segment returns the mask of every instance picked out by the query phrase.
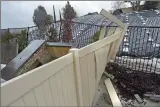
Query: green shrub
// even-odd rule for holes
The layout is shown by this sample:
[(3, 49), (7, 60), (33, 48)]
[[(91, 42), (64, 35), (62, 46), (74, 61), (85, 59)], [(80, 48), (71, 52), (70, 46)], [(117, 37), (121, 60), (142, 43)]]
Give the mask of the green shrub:
[(91, 39), (90, 43), (91, 43), (95, 42), (99, 40), (100, 31), (101, 30), (97, 31)]

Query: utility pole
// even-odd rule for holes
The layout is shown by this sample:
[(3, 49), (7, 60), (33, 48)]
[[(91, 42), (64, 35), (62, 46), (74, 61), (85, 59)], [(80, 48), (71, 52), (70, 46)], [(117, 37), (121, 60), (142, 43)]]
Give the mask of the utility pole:
[(59, 11), (60, 21), (60, 25), (59, 36), (59, 41), (61, 41), (61, 36), (60, 35), (62, 34), (61, 31), (62, 23), (62, 19), (60, 9)]
[(54, 5), (53, 4), (53, 9), (54, 21), (56, 24), (56, 17)]

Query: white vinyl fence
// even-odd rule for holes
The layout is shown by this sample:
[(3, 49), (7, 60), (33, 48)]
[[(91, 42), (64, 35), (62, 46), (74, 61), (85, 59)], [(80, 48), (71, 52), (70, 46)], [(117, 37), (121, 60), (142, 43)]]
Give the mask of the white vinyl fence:
[(122, 28), (121, 30), (110, 36), (100, 40), (87, 46), (80, 49), (71, 49), (69, 53), (66, 55), (39, 67), (19, 76), (8, 81), (2, 84), (1, 85), (1, 106), (92, 106), (92, 102), (94, 98), (95, 92), (101, 77), (105, 69), (106, 63), (115, 57), (117, 49), (116, 49), (121, 41), (124, 35), (124, 31)]

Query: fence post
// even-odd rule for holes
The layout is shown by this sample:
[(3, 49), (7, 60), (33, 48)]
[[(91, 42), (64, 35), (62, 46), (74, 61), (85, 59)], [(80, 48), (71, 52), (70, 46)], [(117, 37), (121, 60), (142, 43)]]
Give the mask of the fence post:
[(74, 68), (74, 75), (76, 84), (76, 88), (77, 98), (78, 106), (83, 106), (83, 102), (82, 87), (81, 80), (80, 67), (79, 56), (78, 49), (77, 48), (73, 48), (68, 51), (73, 54), (73, 58)]

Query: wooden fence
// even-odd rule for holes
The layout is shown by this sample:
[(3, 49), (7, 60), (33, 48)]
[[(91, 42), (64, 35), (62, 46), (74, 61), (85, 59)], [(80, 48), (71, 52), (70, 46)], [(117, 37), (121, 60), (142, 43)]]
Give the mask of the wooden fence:
[[(2, 84), (1, 85), (1, 105), (4, 106), (92, 106), (93, 101), (96, 90), (101, 77), (105, 69), (106, 63), (115, 57), (116, 48), (118, 47), (124, 35), (124, 29), (121, 29), (114, 34), (89, 45), (80, 49), (71, 49), (69, 53), (66, 55), (28, 72), (10, 80)], [(125, 24), (123, 28), (126, 28)]]

